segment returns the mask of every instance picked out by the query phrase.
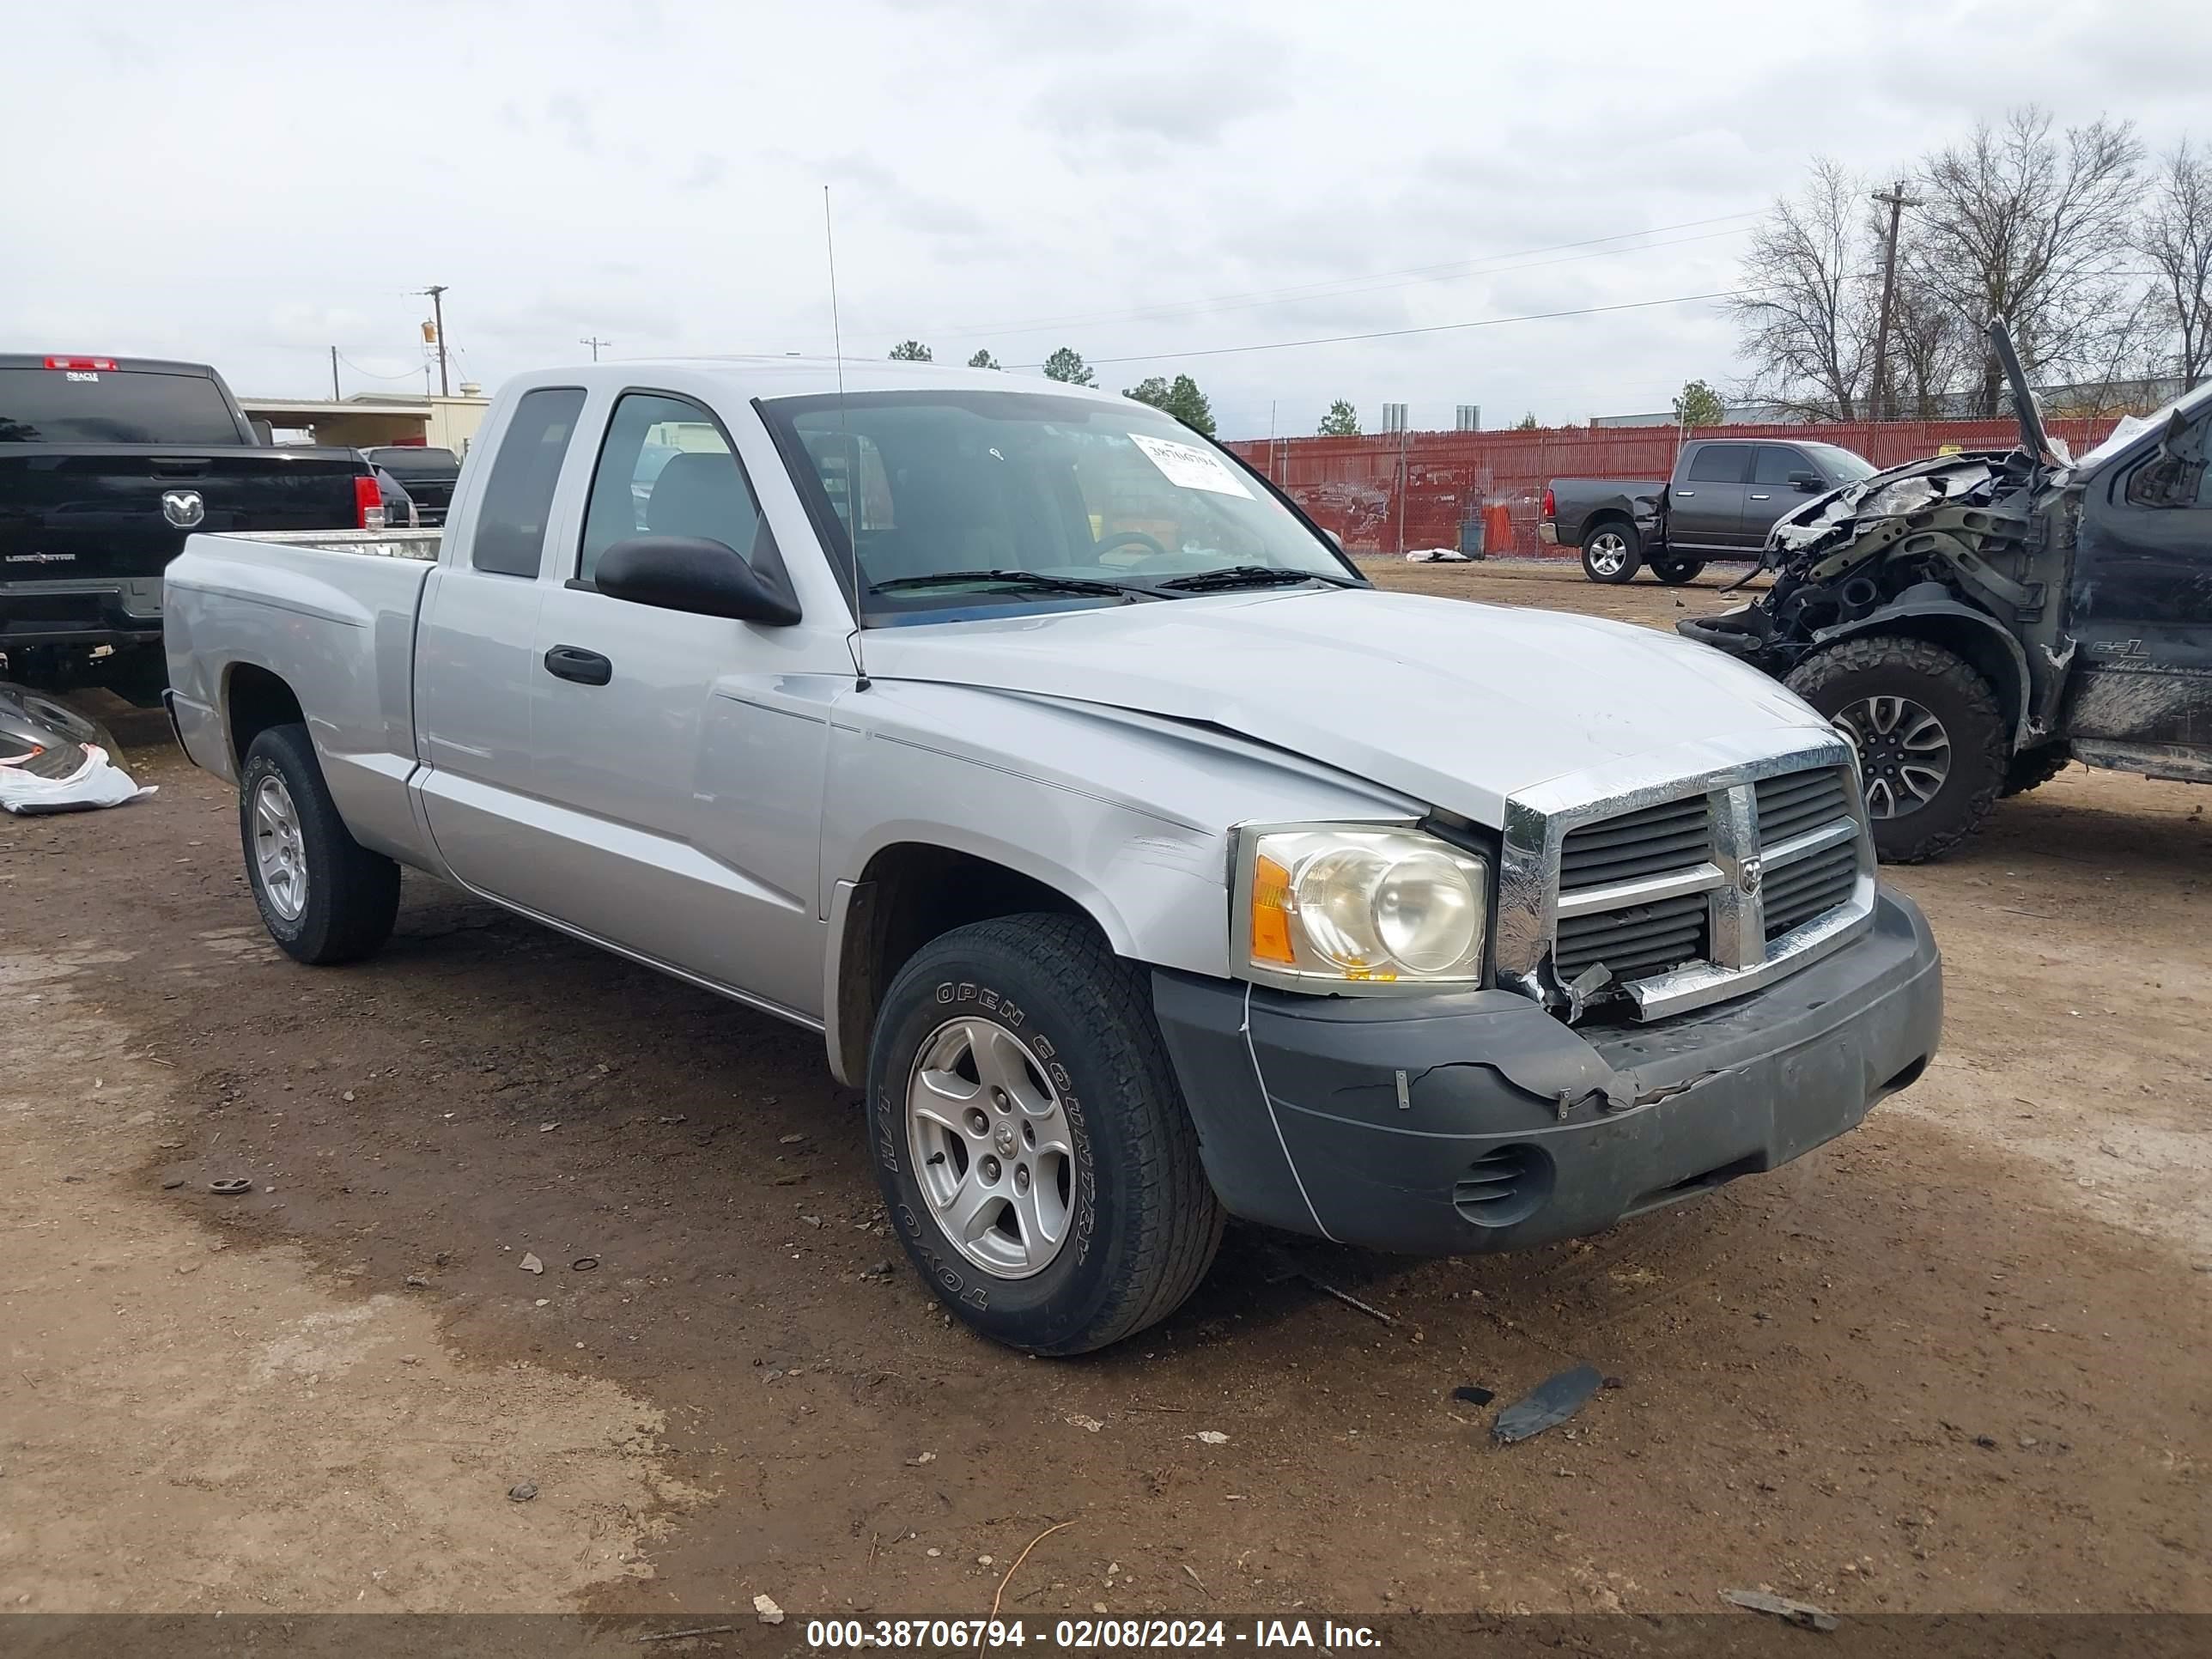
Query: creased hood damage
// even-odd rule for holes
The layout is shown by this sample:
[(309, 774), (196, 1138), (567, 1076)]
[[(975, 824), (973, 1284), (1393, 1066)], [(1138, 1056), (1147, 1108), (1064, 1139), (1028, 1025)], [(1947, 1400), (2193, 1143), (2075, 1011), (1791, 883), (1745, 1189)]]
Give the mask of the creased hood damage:
[(870, 675), (1131, 708), (1165, 718), (1209, 723), (1496, 827), (1507, 798), (1545, 781), (1630, 757), (1654, 757), (1680, 747), (1794, 728), (1826, 739), (1832, 729), (1790, 692), (1719, 653), (1626, 623), (1368, 589), (1182, 600), (872, 631), (866, 645)]

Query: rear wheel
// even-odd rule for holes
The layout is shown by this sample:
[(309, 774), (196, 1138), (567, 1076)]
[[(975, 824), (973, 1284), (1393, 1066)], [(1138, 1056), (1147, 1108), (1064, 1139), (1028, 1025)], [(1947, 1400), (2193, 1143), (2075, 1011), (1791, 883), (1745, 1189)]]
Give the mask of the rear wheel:
[(1582, 561), (1586, 575), (1590, 581), (1615, 586), (1632, 581), (1641, 564), (1641, 537), (1634, 526), (1624, 521), (1611, 520), (1585, 532), (1582, 545)]
[(2055, 778), (2072, 759), (2069, 746), (2062, 741), (2014, 754), (2009, 760), (2000, 794), (2003, 799), (2027, 793)]
[(299, 961), (323, 966), (356, 960), (375, 952), (389, 936), (396, 915), (401, 875), (395, 861), (360, 847), (347, 830), (324, 780), (306, 726), (293, 723), (265, 729), (250, 744), (241, 772), (240, 809), (241, 839), (249, 882), (265, 926), (278, 946)]
[(1678, 586), (1688, 583), (1702, 572), (1705, 563), (1702, 561), (1684, 559), (1680, 560), (1654, 561), (1651, 567), (1662, 583)]
[(1197, 1137), (1153, 1018), (1144, 972), (1116, 957), (1082, 920), (1034, 914), (963, 926), (921, 947), (887, 990), (872, 1043), (867, 1097), (879, 1183), (908, 1255), (943, 1302), (975, 1330), (1018, 1348), (1060, 1356), (1098, 1349), (1167, 1317), (1199, 1284), (1218, 1245), (1224, 1218), (1200, 1161)]
[(1973, 832), (1988, 815), (2005, 776), (2008, 745), (1996, 695), (1985, 678), (1963, 659), (1926, 641), (1892, 635), (1851, 639), (1802, 660), (1786, 678), (1789, 686), (1834, 722), (1859, 753), (1866, 809), (1877, 852), (1886, 861), (1911, 863), (1937, 857)]

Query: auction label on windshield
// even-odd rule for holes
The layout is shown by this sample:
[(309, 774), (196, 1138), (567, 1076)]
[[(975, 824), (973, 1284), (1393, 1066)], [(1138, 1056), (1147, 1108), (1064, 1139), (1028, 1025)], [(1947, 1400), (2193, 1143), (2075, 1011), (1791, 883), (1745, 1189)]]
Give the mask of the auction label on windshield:
[(1132, 441), (1154, 464), (1170, 483), (1179, 487), (1255, 499), (1252, 492), (1216, 454), (1194, 445), (1132, 433)]

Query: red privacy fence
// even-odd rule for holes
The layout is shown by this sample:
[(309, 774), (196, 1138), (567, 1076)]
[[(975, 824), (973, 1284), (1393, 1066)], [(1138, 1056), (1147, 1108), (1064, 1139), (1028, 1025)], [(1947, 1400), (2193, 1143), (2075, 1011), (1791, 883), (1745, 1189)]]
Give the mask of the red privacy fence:
[[(1662, 477), (1671, 471), (1678, 439), (1676, 428), (1664, 426), (1468, 432), (1443, 431), (1339, 438), (1243, 441), (1229, 444), (1353, 550), (1388, 552), (1459, 544), (1461, 522), (1487, 507), (1504, 506), (1513, 528), (1510, 546), (1500, 547), (1493, 532), (1486, 551), (1528, 556), (1554, 550), (1540, 547), (1535, 530), (1543, 489), (1554, 476)], [(1966, 449), (2008, 447), (2017, 441), (2017, 425), (2008, 420), (1862, 422), (1812, 426), (1733, 426), (1700, 434), (1825, 441), (1853, 450), (1884, 468), (1935, 453), (1947, 444)], [(2111, 418), (2066, 418), (2048, 422), (2078, 453), (2101, 440), (2115, 423)]]

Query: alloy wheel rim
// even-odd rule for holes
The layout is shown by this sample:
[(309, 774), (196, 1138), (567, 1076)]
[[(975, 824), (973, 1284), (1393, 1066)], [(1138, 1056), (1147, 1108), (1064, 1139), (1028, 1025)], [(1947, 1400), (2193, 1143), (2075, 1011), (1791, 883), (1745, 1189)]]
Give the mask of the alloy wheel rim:
[(1626, 563), (1626, 550), (1625, 540), (1614, 532), (1605, 532), (1593, 540), (1590, 549), (1590, 562), (1593, 569), (1602, 574), (1610, 575), (1618, 574)]
[(1073, 1220), (1073, 1134), (1060, 1094), (1024, 1040), (994, 1019), (969, 1016), (945, 1022), (924, 1040), (910, 1071), (907, 1093), (907, 1139), (921, 1194), (943, 1234), (968, 1261), (997, 1278), (1019, 1280), (1042, 1272), (1059, 1256)]
[(1903, 696), (1868, 696), (1838, 712), (1834, 721), (1859, 754), (1866, 807), (1869, 818), (1887, 820), (1905, 816), (1927, 805), (1940, 793), (1949, 776), (1953, 757), (1948, 732), (1940, 719), (1918, 702)]
[(307, 901), (308, 881), (301, 833), (295, 804), (282, 778), (272, 775), (263, 778), (255, 789), (252, 809), (255, 864), (264, 893), (271, 908), (286, 921), (299, 920)]

